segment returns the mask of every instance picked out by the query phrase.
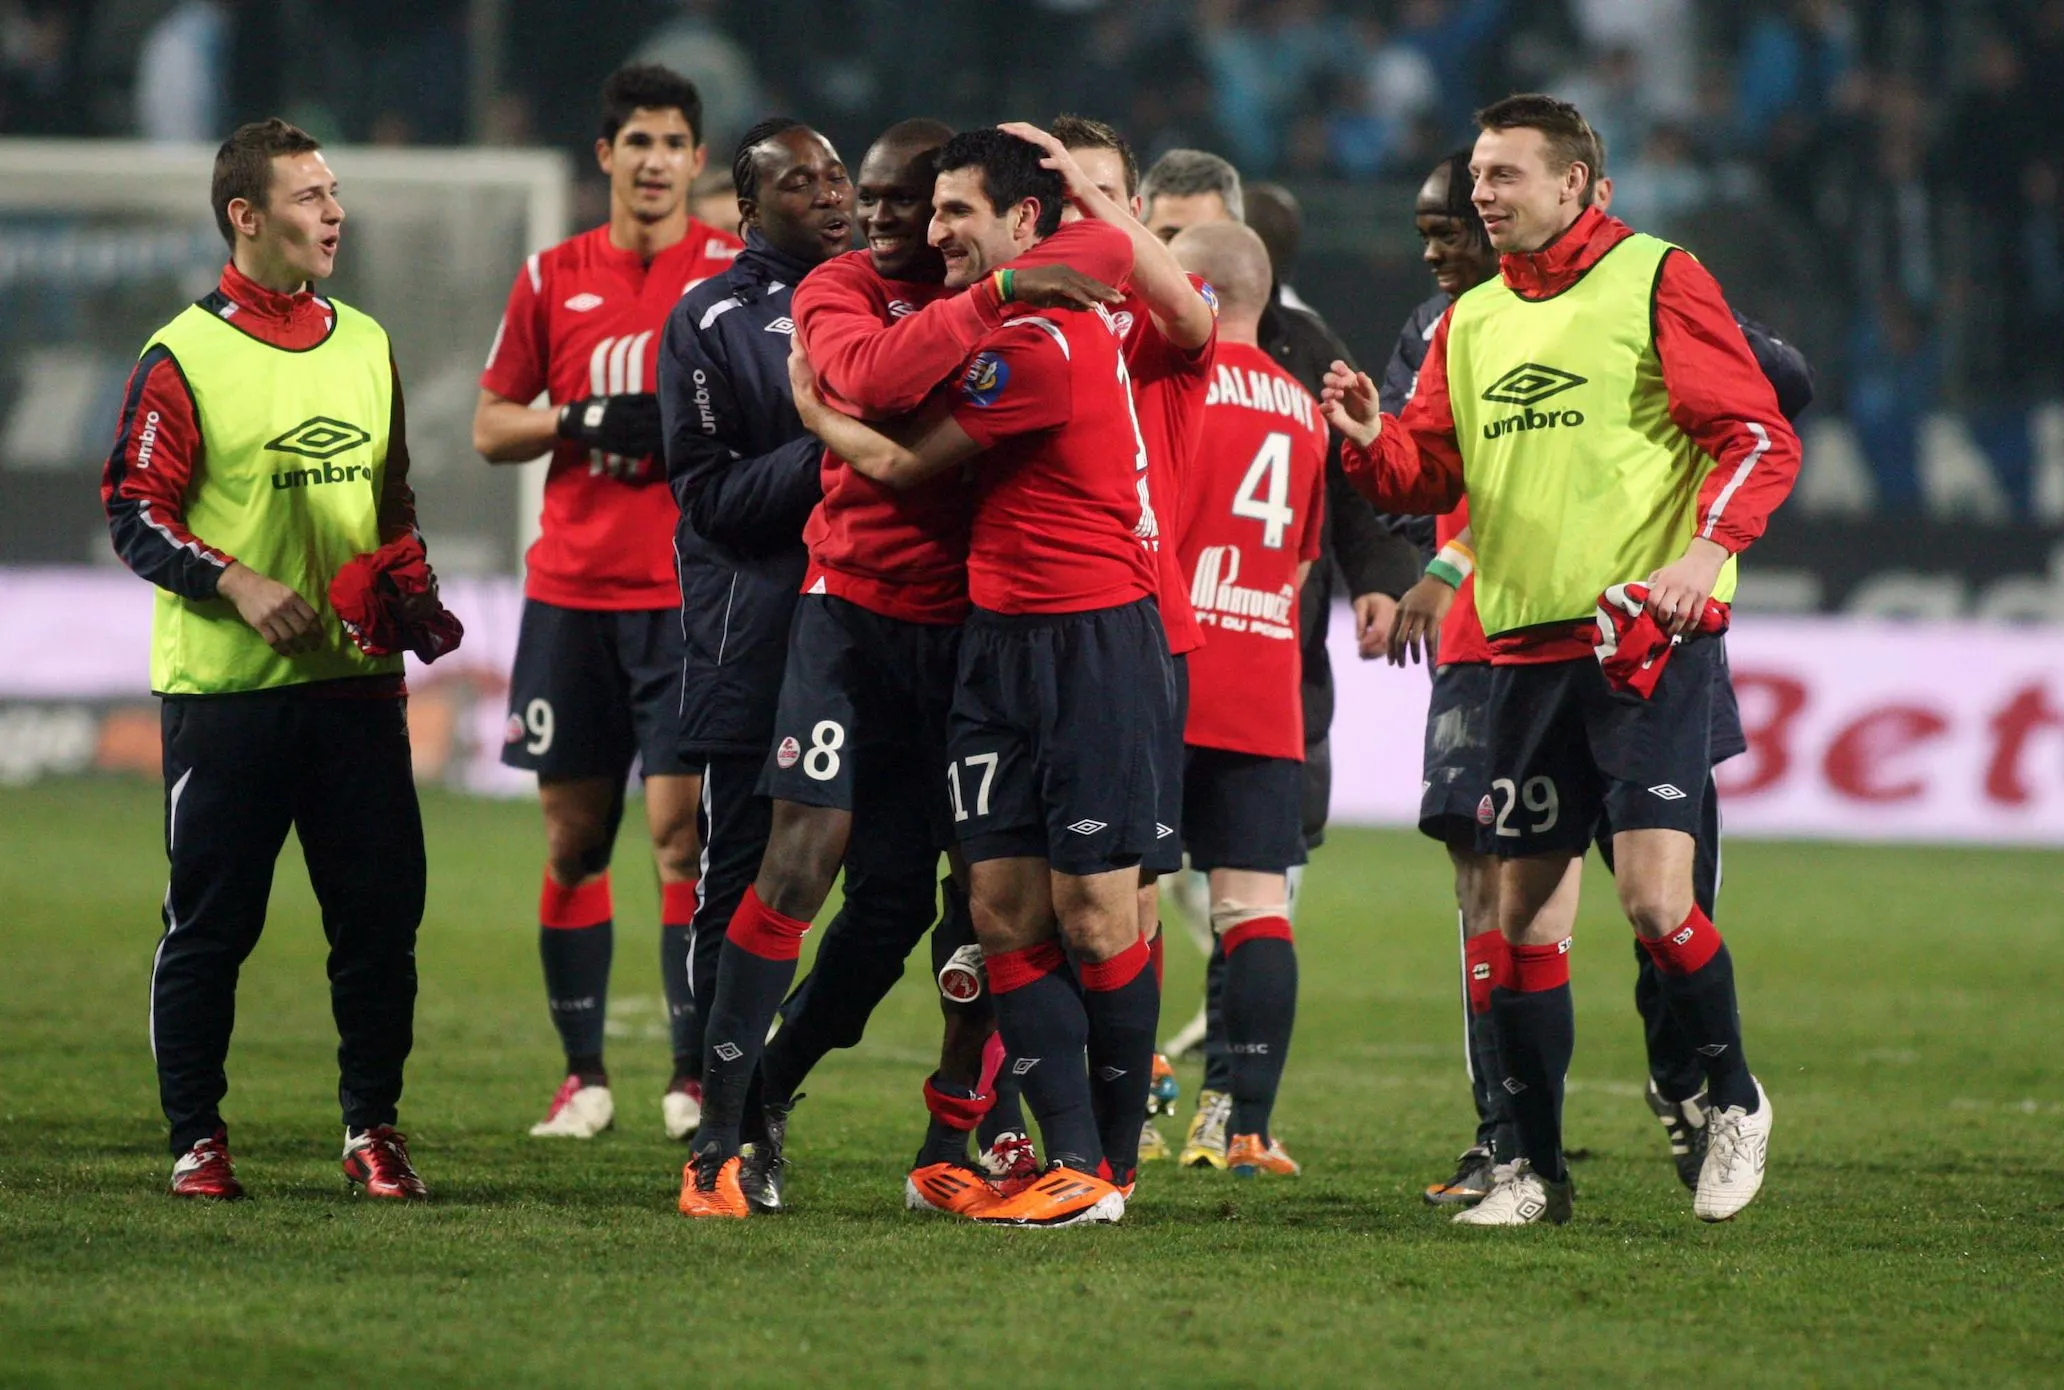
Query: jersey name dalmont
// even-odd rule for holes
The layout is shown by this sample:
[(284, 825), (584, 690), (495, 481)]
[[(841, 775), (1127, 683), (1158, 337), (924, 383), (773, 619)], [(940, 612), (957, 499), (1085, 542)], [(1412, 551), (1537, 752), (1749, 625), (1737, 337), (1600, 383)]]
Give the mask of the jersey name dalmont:
[(1294, 587), (1286, 584), (1274, 592), (1238, 586), (1242, 555), (1238, 545), (1207, 546), (1198, 552), (1190, 599), (1200, 622), (1227, 631), (1247, 631), (1259, 636), (1291, 641), (1295, 636), (1292, 620), (1296, 596)]
[(1237, 404), (1260, 411), (1292, 417), (1307, 430), (1315, 428), (1315, 404), (1312, 396), (1291, 380), (1254, 369), (1242, 370), (1227, 364), (1218, 364), (1207, 395), (1206, 405)]

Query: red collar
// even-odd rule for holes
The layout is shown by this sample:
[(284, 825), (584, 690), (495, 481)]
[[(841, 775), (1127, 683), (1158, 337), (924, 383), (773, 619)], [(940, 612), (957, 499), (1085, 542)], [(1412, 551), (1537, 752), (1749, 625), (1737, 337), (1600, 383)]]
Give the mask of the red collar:
[(1545, 299), (1566, 290), (1614, 246), (1633, 233), (1630, 227), (1591, 206), (1583, 211), (1575, 222), (1546, 247), (1532, 253), (1510, 253), (1500, 256), (1500, 272), (1506, 286), (1525, 299)]
[(218, 284), (218, 293), (237, 309), (234, 321), (241, 330), (276, 346), (293, 350), (306, 349), (322, 341), (331, 330), (335, 312), (331, 305), (306, 286), (291, 293), (276, 292), (257, 283), (231, 264), (226, 265)]

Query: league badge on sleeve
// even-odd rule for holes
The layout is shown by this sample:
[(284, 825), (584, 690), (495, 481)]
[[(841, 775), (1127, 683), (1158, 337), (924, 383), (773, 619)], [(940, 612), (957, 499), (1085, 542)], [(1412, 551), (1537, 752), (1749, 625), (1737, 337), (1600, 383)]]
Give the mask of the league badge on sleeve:
[(1199, 293), (1208, 306), (1215, 320), (1220, 316), (1220, 303), (1219, 298), (1213, 286), (1208, 281), (1199, 284)]
[(1007, 386), (1010, 376), (1008, 364), (996, 353), (984, 352), (976, 356), (965, 369), (960, 388), (964, 397), (974, 406), (985, 407), (993, 404)]

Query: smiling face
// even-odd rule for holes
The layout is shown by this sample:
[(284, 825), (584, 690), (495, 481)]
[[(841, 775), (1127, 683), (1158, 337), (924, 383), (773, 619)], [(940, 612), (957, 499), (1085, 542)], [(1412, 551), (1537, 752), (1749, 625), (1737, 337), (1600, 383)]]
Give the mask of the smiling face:
[(1034, 243), (1040, 206), (1039, 200), (1030, 197), (1000, 211), (991, 204), (980, 166), (969, 166), (940, 173), (935, 184), (929, 240), (945, 261), (945, 284), (952, 288), (965, 288), (1003, 265)]
[(944, 262), (927, 241), (927, 225), (932, 215), (933, 163), (938, 146), (931, 143), (896, 146), (877, 143), (864, 158), (855, 192), (855, 210), (875, 271), (886, 279), (938, 283), (944, 276)]
[(333, 273), (345, 215), (338, 198), (338, 183), (320, 150), (273, 157), (265, 205), (259, 208), (240, 198), (229, 201), (228, 216), (238, 234), (238, 262), (253, 279), (271, 288), (284, 289), (325, 279)]
[(1532, 126), (1484, 130), (1477, 139), (1469, 167), (1474, 181), (1471, 200), (1483, 220), (1491, 245), (1502, 253), (1522, 253), (1540, 250), (1574, 222), (1584, 209), (1580, 200), (1591, 173), (1582, 162), (1573, 161), (1559, 171), (1553, 167), (1548, 138)]
[(596, 141), (597, 163), (610, 181), (612, 204), (645, 225), (662, 222), (682, 212), (690, 184), (703, 169), (707, 152), (695, 143), (695, 133), (679, 108), (636, 108), (611, 141)]
[(796, 259), (815, 264), (849, 250), (853, 233), (853, 186), (835, 149), (821, 134), (802, 126), (772, 136), (755, 147), (758, 185), (754, 198), (739, 200), (746, 227), (757, 228), (773, 247)]

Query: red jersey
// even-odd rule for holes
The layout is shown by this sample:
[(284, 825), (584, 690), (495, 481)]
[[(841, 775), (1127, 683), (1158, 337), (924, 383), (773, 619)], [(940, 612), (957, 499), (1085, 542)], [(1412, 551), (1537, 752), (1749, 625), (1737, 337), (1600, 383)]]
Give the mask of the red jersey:
[(986, 336), (952, 388), (954, 420), (987, 452), (973, 463), (976, 498), (968, 561), (969, 598), (981, 608), (1008, 614), (1079, 612), (1125, 605), (1156, 593), (1155, 569), (1147, 546), (1155, 537), (1155, 517), (1147, 499), (1147, 460), (1115, 324), (1101, 306), (1093, 311), (1025, 312)]
[[(692, 218), (682, 239), (645, 264), (637, 253), (613, 246), (606, 224), (531, 256), (516, 277), (480, 383), (484, 390), (526, 404), (543, 392), (553, 407), (590, 395), (655, 393), (659, 339), (669, 312), (684, 291), (727, 268), (743, 243)], [(676, 608), (680, 601), (672, 548), (677, 510), (659, 458), (621, 461), (561, 440), (554, 447), (547, 477), (540, 536), (527, 553), (526, 596), (569, 608), (614, 610)]]
[[(1113, 315), (1122, 337), (1140, 426), (1148, 454), (1149, 495), (1159, 529), (1152, 545), (1157, 572), (1157, 602), (1173, 655), (1191, 652), (1204, 645), (1204, 637), (1189, 599), (1187, 573), (1176, 551), (1187, 522), (1186, 494), (1191, 459), (1202, 423), (1206, 393), (1217, 351), (1217, 333), (1193, 353), (1175, 346), (1154, 324), (1150, 309), (1139, 295), (1132, 292)], [(1190, 281), (1216, 309), (1216, 298), (1202, 279), (1193, 275)]]
[[(811, 555), (804, 591), (828, 593), (884, 616), (917, 623), (950, 624), (964, 620), (968, 610), (966, 562), (973, 493), (959, 472), (943, 475), (909, 491), (894, 491), (855, 472), (845, 461), (827, 449), (821, 467), (823, 499), (811, 515), (802, 535)], [(861, 249), (836, 258), (814, 269), (795, 292), (790, 310), (812, 363), (839, 361), (839, 348), (854, 338), (879, 335), (881, 330), (956, 292), (942, 285), (888, 280), (876, 271), (869, 253)], [(977, 293), (994, 294), (986, 283)]]
[[(1437, 659), (1439, 665), (1491, 662), (1492, 651), (1476, 610), (1474, 599), (1474, 577), (1473, 573), (1465, 577), (1443, 622), (1439, 637)], [(1467, 528), (1469, 519), (1466, 496), (1454, 510), (1436, 519), (1436, 547), (1444, 546)]]
[(1248, 344), (1220, 344), (1189, 480), (1190, 518), (1178, 548), (1185, 571), (1193, 576), (1190, 598), (1209, 640), (1191, 658), (1191, 697), (1184, 741), (1191, 744), (1301, 762), (1304, 756), (1297, 569), (1319, 557), (1328, 435), (1314, 398), (1261, 348)]

